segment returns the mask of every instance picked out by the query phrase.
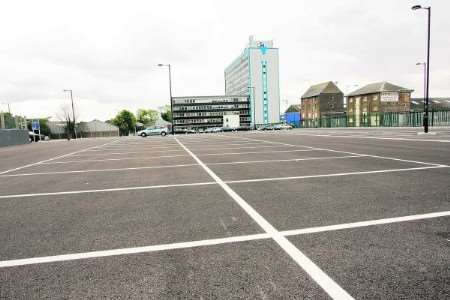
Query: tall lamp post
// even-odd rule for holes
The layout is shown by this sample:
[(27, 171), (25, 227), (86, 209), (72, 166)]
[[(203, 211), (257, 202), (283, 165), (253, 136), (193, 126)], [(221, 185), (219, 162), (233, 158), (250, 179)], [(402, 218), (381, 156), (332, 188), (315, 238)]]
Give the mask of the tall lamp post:
[(420, 5), (416, 5), (412, 7), (412, 10), (426, 9), (428, 12), (428, 17), (427, 38), (427, 52), (426, 73), (425, 93), (424, 116), (424, 132), (428, 134), (429, 128), (429, 83), (430, 81), (429, 76), (430, 54), (430, 34), (431, 12), (431, 7), (423, 7)]
[(426, 69), (427, 63), (425, 62), (419, 62), (415, 64), (418, 65), (423, 65), (424, 81), (424, 114), (425, 112), (425, 107), (426, 109), (425, 105), (426, 91), (426, 84), (427, 80), (426, 75)]
[[(255, 87), (251, 86), (249, 86), (248, 89), (253, 91), (252, 92), (250, 95), (250, 103), (252, 108), (253, 114), (253, 129), (256, 130), (256, 123), (255, 106)], [(253, 99), (253, 104), (252, 102)]]
[(171, 65), (169, 64), (159, 64), (156, 66), (161, 67), (168, 67), (169, 75), (169, 89), (170, 99), (171, 115), (172, 119), (171, 134), (174, 135), (174, 116), (173, 105), (172, 92), (171, 75)]
[(77, 138), (76, 125), (75, 115), (74, 108), (73, 95), (73, 91), (70, 89), (64, 89), (63, 92), (69, 92), (70, 94), (72, 110), (73, 123), (74, 123), (73, 125), (74, 129), (75, 139)]

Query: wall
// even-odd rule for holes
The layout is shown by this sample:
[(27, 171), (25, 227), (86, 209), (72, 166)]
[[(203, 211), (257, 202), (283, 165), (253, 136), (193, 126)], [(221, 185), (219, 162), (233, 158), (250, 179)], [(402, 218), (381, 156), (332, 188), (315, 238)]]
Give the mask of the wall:
[(29, 141), (29, 135), (27, 130), (11, 129), (0, 129), (0, 147), (5, 146), (18, 145), (23, 144), (27, 144)]

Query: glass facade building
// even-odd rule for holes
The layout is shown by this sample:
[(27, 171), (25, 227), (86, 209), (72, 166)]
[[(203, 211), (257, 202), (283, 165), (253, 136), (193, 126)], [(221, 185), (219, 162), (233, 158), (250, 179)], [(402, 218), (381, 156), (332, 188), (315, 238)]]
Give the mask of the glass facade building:
[(251, 122), (249, 108), (249, 99), (247, 95), (221, 95), (219, 96), (199, 96), (177, 97), (172, 97), (173, 105), (173, 118), (174, 130), (180, 132), (188, 130), (196, 130), (205, 129), (209, 127), (223, 127), (223, 116), (231, 114), (235, 115), (239, 115), (240, 123), (240, 127), (249, 127)]

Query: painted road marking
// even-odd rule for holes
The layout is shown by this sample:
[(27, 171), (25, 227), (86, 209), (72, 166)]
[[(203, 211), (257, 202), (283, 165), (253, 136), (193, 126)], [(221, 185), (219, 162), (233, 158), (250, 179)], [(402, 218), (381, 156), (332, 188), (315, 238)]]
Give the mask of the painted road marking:
[(55, 192), (33, 193), (27, 194), (5, 195), (0, 195), (0, 199), (13, 198), (33, 197), (44, 196), (68, 195), (75, 194), (95, 193), (108, 192), (126, 191), (137, 190), (142, 190), (164, 188), (182, 187), (191, 186), (216, 185), (217, 182), (212, 181), (208, 182), (188, 183), (182, 184), (158, 185), (147, 186), (125, 187), (119, 188), (99, 189), (87, 190), (69, 191)]
[(42, 172), (28, 173), (10, 174), (0, 175), (0, 177), (12, 177), (29, 176), (42, 175), (65, 174), (76, 174), (80, 173), (99, 172), (113, 172), (118, 171), (137, 170), (154, 169), (173, 168), (182, 167), (197, 166), (197, 164), (180, 164), (176, 165), (165, 165), (155, 166), (133, 167), (120, 168), (102, 169), (89, 169), (83, 170), (61, 171), (56, 171)]
[(225, 181), (230, 184), (245, 183), (257, 182), (276, 181), (292, 180), (314, 178), (318, 178), (335, 177), (355, 175), (366, 174), (373, 174), (388, 173), (399, 172), (412, 171), (433, 169), (446, 168), (449, 166), (437, 165), (439, 166), (430, 166), (410, 168), (396, 169), (388, 169), (369, 171), (361, 171), (340, 173), (313, 175), (295, 176), (283, 177), (263, 178), (253, 179), (233, 180)]
[[(248, 241), (273, 238), (270, 234), (266, 233), (256, 234), (204, 240), (185, 242), (137, 247), (95, 251), (60, 255), (19, 259), (0, 261), (0, 268), (47, 263), (94, 258), (152, 252), (179, 249), (190, 248)], [(340, 224), (299, 229), (278, 232), (282, 235), (287, 236), (301, 235), (330, 231), (341, 230), (353, 228), (372, 226), (404, 222), (450, 216), (450, 211), (443, 211), (424, 214), (390, 218), (364, 221), (344, 224)]]
[[(364, 174), (375, 174), (395, 172), (406, 172), (431, 169), (448, 168), (449, 166), (440, 165), (436, 166), (428, 166), (411, 168), (397, 169), (389, 169), (370, 171), (361, 171), (341, 173), (337, 173), (316, 175), (294, 176), (285, 177), (263, 178), (254, 179), (232, 180), (224, 181), (228, 184), (234, 184), (256, 182), (274, 181), (293, 180), (313, 178), (320, 178), (331, 177), (348, 176)], [(103, 192), (110, 192), (132, 190), (167, 188), (187, 186), (198, 186), (216, 184), (213, 180), (212, 182), (187, 183), (185, 184), (159, 185), (146, 186), (128, 187), (119, 188), (101, 189), (72, 191), (52, 192), (22, 194), (0, 195), (0, 199), (28, 197), (47, 196), (74, 194), (94, 193)]]
[[(66, 157), (70, 155), (71, 155), (82, 152), (83, 152), (98, 146), (94, 146), (92, 147), (88, 147), (88, 148), (72, 152), (67, 154), (61, 155), (48, 159), (40, 161), (22, 166), (11, 169), (4, 171), (0, 172), (0, 175), (2, 175), (10, 172), (20, 170), (29, 167), (50, 162), (54, 160)], [(112, 141), (111, 141), (102, 145), (102, 146), (110, 144), (118, 140), (114, 140)]]
[[(391, 160), (406, 162), (411, 163), (421, 164), (435, 166), (445, 166), (447, 165), (419, 161), (396, 158), (392, 157), (382, 156), (368, 154), (358, 153), (346, 151), (337, 150), (326, 148), (316, 148), (310, 147), (317, 150), (328, 151), (337, 153), (341, 153), (353, 155), (363, 155), (369, 157), (384, 159)], [(296, 146), (295, 144), (290, 144), (279, 142), (266, 141), (264, 140), (251, 138), (243, 137), (241, 138), (245, 139), (259, 141), (263, 142), (264, 141), (268, 143), (286, 145)], [(305, 146), (301, 145), (297, 145), (300, 147), (307, 147)]]
[(229, 196), (233, 198), (238, 205), (267, 233), (271, 235), (273, 240), (303, 269), (315, 282), (321, 286), (328, 295), (334, 299), (353, 299), (350, 295), (297, 248), (285, 237), (278, 232), (275, 228), (251, 206), (232, 189), (219, 177), (210, 169), (193, 153), (176, 138), (177, 141), (193, 158), (222, 188)]

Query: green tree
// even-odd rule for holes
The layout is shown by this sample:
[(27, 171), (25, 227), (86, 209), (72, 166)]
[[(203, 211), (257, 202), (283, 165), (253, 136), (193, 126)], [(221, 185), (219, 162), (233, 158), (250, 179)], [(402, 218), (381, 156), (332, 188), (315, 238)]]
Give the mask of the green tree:
[(129, 135), (130, 131), (134, 131), (136, 123), (136, 118), (133, 113), (127, 110), (121, 110), (112, 120), (112, 124), (120, 128), (119, 129), (120, 135)]
[(149, 109), (138, 109), (137, 112), (137, 122), (139, 122), (143, 124), (147, 127), (154, 126), (155, 122), (158, 120), (159, 116), (159, 112), (155, 110)]
[(170, 105), (166, 105), (162, 110), (161, 114), (161, 118), (166, 121), (168, 122), (172, 122), (172, 115)]

